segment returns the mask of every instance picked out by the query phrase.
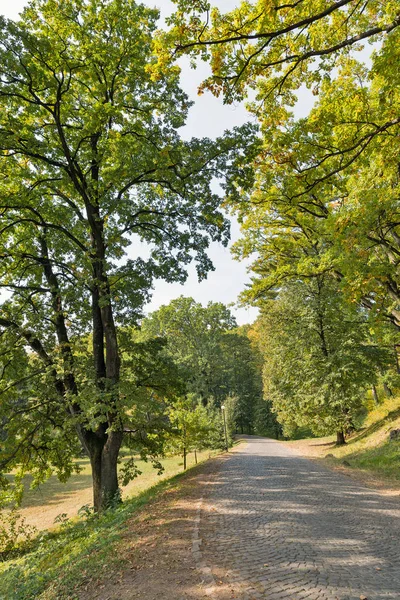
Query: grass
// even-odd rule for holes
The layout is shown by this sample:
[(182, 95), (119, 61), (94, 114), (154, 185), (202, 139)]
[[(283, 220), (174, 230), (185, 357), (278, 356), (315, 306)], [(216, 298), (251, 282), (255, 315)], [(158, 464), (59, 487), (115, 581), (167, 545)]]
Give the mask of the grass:
[(367, 475), (380, 478), (388, 483), (393, 482), (400, 482), (400, 441), (389, 441), (389, 434), (392, 429), (400, 429), (400, 394), (385, 400), (375, 407), (368, 399), (368, 410), (359, 431), (352, 435), (344, 446), (335, 446), (335, 436), (304, 440), (289, 443), (300, 449), (304, 454), (318, 458), (327, 458), (332, 466), (345, 466), (351, 469), (361, 470)]
[(371, 471), (386, 478), (400, 481), (400, 442), (387, 442), (379, 446), (354, 452), (347, 455), (347, 462), (353, 467)]
[[(51, 528), (57, 516), (64, 513), (70, 518), (76, 516), (81, 506), (92, 504), (92, 486), (89, 459), (82, 459), (78, 461), (82, 469), (79, 474), (75, 474), (65, 483), (61, 483), (54, 475), (37, 489), (29, 489), (30, 479), (26, 478), (26, 490), (22, 505), (21, 514), (29, 524), (33, 525), (40, 530)], [(181, 456), (171, 456), (161, 460), (164, 467), (164, 474), (159, 476), (151, 464), (143, 461), (137, 461), (138, 467), (143, 473), (122, 489), (124, 499), (137, 495), (150, 487), (166, 478), (176, 475), (183, 470), (183, 461)], [(198, 452), (198, 461), (206, 459), (209, 455), (209, 451)], [(195, 464), (194, 454), (190, 453), (188, 457), (188, 467)]]
[[(56, 530), (43, 532), (36, 538), (25, 554), (0, 564), (0, 600), (74, 600), (78, 598), (78, 588), (100, 573), (103, 568), (110, 570), (121, 567), (121, 559), (116, 548), (126, 530), (129, 519), (137, 510), (163, 491), (176, 486), (185, 473), (181, 472), (141, 491), (115, 509), (107, 511), (99, 517), (68, 521)], [(144, 480), (138, 487), (145, 485)]]

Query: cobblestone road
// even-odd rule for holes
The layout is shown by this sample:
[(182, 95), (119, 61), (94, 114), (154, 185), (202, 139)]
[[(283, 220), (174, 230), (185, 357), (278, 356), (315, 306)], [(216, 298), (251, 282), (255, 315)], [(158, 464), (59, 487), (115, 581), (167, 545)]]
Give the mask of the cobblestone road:
[(287, 447), (271, 440), (251, 438), (245, 447), (224, 460), (216, 477), (209, 482), (200, 513), (198, 534), (202, 564), (211, 567), (217, 586), (211, 596), (218, 598), (218, 584), (231, 587), (231, 598), (281, 600), (357, 600), (365, 598), (369, 600), (400, 599), (400, 504), (398, 499), (391, 499), (364, 487), (345, 476), (327, 470), (315, 463), (300, 457)]

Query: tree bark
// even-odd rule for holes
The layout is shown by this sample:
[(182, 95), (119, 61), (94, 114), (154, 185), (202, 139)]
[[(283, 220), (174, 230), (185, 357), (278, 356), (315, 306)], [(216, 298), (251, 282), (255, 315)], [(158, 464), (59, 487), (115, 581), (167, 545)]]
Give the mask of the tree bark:
[(396, 364), (396, 370), (397, 374), (400, 374), (400, 366), (399, 355), (400, 345), (398, 344), (394, 344), (394, 352)]
[[(101, 397), (107, 391), (107, 411), (104, 417), (104, 426), (97, 432), (101, 446), (101, 452), (100, 461), (97, 457), (97, 448), (94, 452), (95, 460), (91, 461), (93, 473), (93, 490), (94, 506), (96, 511), (101, 511), (113, 504), (117, 499), (119, 489), (117, 471), (117, 460), (123, 437), (123, 428), (117, 407), (118, 403), (120, 372), (120, 359), (116, 327), (110, 297), (110, 288), (106, 266), (106, 248), (104, 236), (104, 225), (97, 198), (90, 200), (86, 199), (85, 204), (91, 235), (91, 260), (93, 272), (92, 293), (93, 352), (97, 386)], [(92, 181), (97, 183), (99, 174), (97, 159), (97, 137), (93, 135), (92, 140), (93, 158), (92, 163)]]
[(337, 438), (336, 445), (343, 445), (346, 443), (345, 438), (345, 436), (343, 430), (339, 430), (338, 432), (337, 430)]
[(186, 470), (187, 464), (187, 456), (186, 447), (184, 447), (183, 450), (183, 464), (184, 470)]
[(194, 453), (195, 459), (195, 463), (197, 466), (197, 451), (195, 448)]
[(375, 404), (379, 404), (379, 400), (377, 390), (375, 385), (372, 385), (372, 395), (375, 402)]
[(102, 479), (101, 475), (102, 467), (102, 446), (99, 442), (98, 446), (91, 447), (89, 452), (91, 465), (92, 475), (93, 501), (93, 507), (96, 512), (100, 512), (102, 503), (102, 484), (101, 486)]
[(123, 433), (113, 431), (107, 434), (103, 425), (101, 432), (87, 432), (88, 437), (91, 437), (88, 443), (91, 466), (92, 470), (93, 492), (93, 504), (95, 512), (101, 512), (120, 501), (117, 468), (117, 460), (123, 437)]
[(120, 502), (117, 468), (117, 462), (119, 451), (121, 447), (123, 436), (123, 432), (119, 431), (109, 433), (107, 441), (103, 449), (102, 456), (101, 489), (101, 503), (100, 510), (107, 508)]
[(387, 397), (392, 397), (393, 395), (393, 393), (391, 389), (384, 381), (383, 386), (384, 390)]

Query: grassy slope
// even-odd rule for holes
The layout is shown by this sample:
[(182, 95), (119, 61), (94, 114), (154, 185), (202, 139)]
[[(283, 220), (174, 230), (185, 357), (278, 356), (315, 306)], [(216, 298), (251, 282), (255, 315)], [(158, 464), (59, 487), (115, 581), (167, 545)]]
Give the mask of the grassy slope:
[[(0, 563), (0, 600), (73, 600), (79, 596), (73, 591), (78, 588), (95, 573), (99, 574), (103, 568), (111, 569), (115, 566), (121, 566), (121, 559), (116, 549), (118, 544), (126, 531), (129, 518), (141, 507), (157, 496), (159, 493), (177, 486), (186, 473), (180, 473), (154, 485), (129, 499), (117, 509), (108, 511), (102, 517), (70, 521), (59, 529), (41, 533), (24, 555)], [(206, 458), (207, 452), (203, 454), (203, 463)]]
[(400, 429), (400, 395), (383, 402), (370, 410), (362, 426), (361, 430), (352, 435), (344, 446), (336, 447), (334, 437), (329, 437), (297, 441), (288, 443), (294, 446), (306, 455), (319, 458), (326, 458), (329, 454), (328, 460), (331, 465), (336, 466), (343, 465), (343, 460), (348, 468), (363, 470), (366, 475), (381, 478), (383, 483), (400, 482), (400, 441), (389, 441), (389, 434), (392, 429)]
[[(64, 514), (69, 518), (75, 517), (82, 506), (92, 504), (92, 486), (89, 459), (80, 459), (79, 463), (82, 469), (80, 473), (72, 475), (66, 483), (61, 483), (54, 475), (37, 489), (27, 489), (23, 500), (21, 514), (29, 524), (34, 525), (39, 531), (53, 527), (55, 518), (60, 514)], [(181, 456), (171, 456), (161, 460), (165, 470), (163, 475), (159, 476), (151, 464), (138, 460), (136, 465), (143, 473), (122, 489), (124, 499), (139, 494), (164, 479), (172, 477), (183, 470), (183, 461)], [(208, 458), (209, 451), (198, 452), (199, 461)], [(192, 466), (194, 462), (194, 453), (189, 453), (188, 458), (188, 466)], [(29, 478), (27, 478), (27, 488), (29, 484)]]

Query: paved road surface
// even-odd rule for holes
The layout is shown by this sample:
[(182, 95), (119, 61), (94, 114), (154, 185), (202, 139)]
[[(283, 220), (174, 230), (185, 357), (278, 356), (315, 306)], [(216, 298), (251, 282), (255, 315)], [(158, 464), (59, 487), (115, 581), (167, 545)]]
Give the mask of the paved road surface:
[[(202, 562), (211, 568), (216, 579), (223, 578), (234, 587), (236, 582), (243, 591), (239, 596), (232, 593), (232, 597), (244, 599), (289, 600), (357, 600), (364, 597), (370, 600), (400, 599), (400, 499), (388, 498), (362, 486), (347, 477), (325, 469), (314, 462), (302, 458), (289, 448), (274, 441), (260, 438), (250, 438), (247, 446), (224, 461), (216, 478), (209, 484), (200, 514), (199, 533)], [(213, 595), (218, 599), (218, 588)]]

